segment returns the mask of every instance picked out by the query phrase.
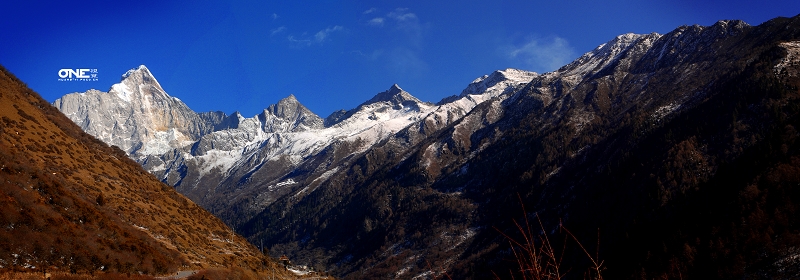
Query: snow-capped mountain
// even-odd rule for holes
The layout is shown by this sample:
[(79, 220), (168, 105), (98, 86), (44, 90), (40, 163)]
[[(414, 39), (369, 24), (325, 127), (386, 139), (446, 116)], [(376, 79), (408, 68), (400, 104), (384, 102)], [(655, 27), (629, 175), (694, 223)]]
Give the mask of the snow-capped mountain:
[(213, 126), (214, 122), (204, 122), (181, 101), (168, 95), (146, 67), (142, 65), (125, 73), (120, 83), (113, 85), (107, 93), (92, 89), (86, 92), (69, 94), (55, 101), (53, 105), (63, 112), (67, 112), (68, 116), (87, 132), (107, 143), (115, 145), (132, 155), (157, 155), (162, 154), (173, 148), (184, 146), (196, 140), (199, 136), (209, 132)]
[[(494, 275), (503, 269), (516, 271), (508, 237), (522, 239), (518, 225), (531, 222), (534, 237), (540, 231), (556, 234), (561, 224), (582, 235), (584, 245), (600, 240), (599, 254), (609, 265), (608, 278), (668, 278), (686, 274), (706, 275), (705, 267), (725, 267), (715, 262), (687, 261), (686, 252), (701, 254), (708, 260), (748, 251), (742, 247), (724, 252), (706, 246), (733, 239), (718, 230), (736, 222), (739, 229), (758, 228), (721, 208), (749, 201), (744, 210), (758, 203), (743, 189), (759, 178), (751, 165), (767, 161), (751, 161), (765, 146), (778, 147), (778, 142), (761, 141), (773, 135), (799, 135), (785, 121), (799, 113), (796, 104), (798, 80), (791, 66), (800, 37), (800, 16), (752, 27), (740, 21), (721, 21), (711, 26), (682, 26), (666, 34), (624, 34), (606, 42), (556, 71), (539, 75), (503, 70), (476, 80), (457, 96), (446, 98), (426, 115), (374, 145), (324, 176), (326, 183), (311, 190), (309, 195), (283, 197), (268, 205), (265, 210), (238, 227), (244, 235), (273, 244), (272, 249), (336, 271), (349, 278), (418, 278), (450, 276), (457, 279), (524, 278), (518, 275)], [(715, 227), (706, 231), (685, 225), (688, 220)], [(788, 260), (784, 248), (770, 253), (782, 262)], [(643, 266), (650, 266), (646, 276), (641, 276)], [(530, 82), (514, 83), (514, 76)], [(779, 153), (792, 150), (787, 145)], [(572, 256), (584, 256), (579, 250)]]
[[(623, 34), (603, 44), (556, 71), (542, 74), (512, 69), (500, 70), (472, 81), (462, 92), (433, 104), (420, 101), (396, 85), (351, 110), (336, 111), (323, 120), (306, 109), (291, 95), (254, 117), (216, 113), (195, 114), (195, 121), (154, 128), (126, 151), (149, 170), (232, 225), (251, 240), (265, 240), (272, 251), (350, 278), (422, 278), (443, 276), (446, 270), (457, 278), (477, 279), (516, 276), (491, 274), (515, 270), (506, 266), (511, 251), (507, 238), (519, 230), (514, 224), (534, 212), (540, 219), (542, 232), (555, 233), (562, 223), (578, 236), (596, 236), (602, 231), (600, 255), (608, 255), (611, 279), (641, 274), (640, 267), (657, 267), (642, 278), (667, 278), (717, 263), (710, 260), (747, 250), (721, 251), (710, 245), (733, 239), (718, 228), (733, 227), (749, 232), (758, 226), (717, 210), (748, 201), (753, 208), (759, 192), (750, 189), (769, 167), (751, 167), (757, 163), (777, 164), (775, 153), (792, 154), (800, 150), (795, 131), (797, 110), (797, 60), (800, 18), (773, 20), (754, 28), (740, 21), (721, 21), (711, 26), (682, 26), (666, 34)], [(77, 105), (58, 106), (78, 124), (88, 127), (99, 118), (119, 118), (118, 114), (89, 113)], [(95, 129), (99, 138), (114, 145), (116, 130)], [(685, 220), (712, 225), (708, 231), (684, 228)], [(71, 94), (76, 103), (91, 102), (98, 93)], [(752, 242), (784, 243), (772, 234)], [(141, 81), (125, 81), (120, 82), (130, 89), (141, 88)], [(150, 136), (161, 131), (180, 131), (163, 137)], [(115, 96), (117, 84), (105, 95)]]
[(499, 71), (475, 80), (461, 95), (445, 99), (437, 105), (421, 101), (396, 85), (366, 101), (354, 109), (335, 113), (324, 120), (306, 108), (292, 95), (270, 106), (258, 115), (247, 118), (236, 112), (229, 116), (221, 112), (195, 113), (178, 99), (170, 96), (163, 90), (148, 69), (143, 65), (124, 73), (120, 83), (113, 85), (107, 93), (95, 90), (69, 94), (55, 101), (54, 105), (89, 133), (110, 144), (119, 146), (150, 172), (232, 224), (245, 219), (284, 195), (301, 195), (316, 187), (350, 158), (361, 153), (413, 123), (424, 124), (429, 131), (433, 125), (439, 129), (459, 119), (480, 103), (519, 88), (538, 74), (514, 69)]

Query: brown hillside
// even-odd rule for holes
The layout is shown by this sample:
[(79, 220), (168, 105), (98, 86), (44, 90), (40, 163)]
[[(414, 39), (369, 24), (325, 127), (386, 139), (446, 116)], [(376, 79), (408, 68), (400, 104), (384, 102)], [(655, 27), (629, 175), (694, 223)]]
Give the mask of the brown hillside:
[(140, 272), (152, 275), (171, 273), (176, 271), (218, 267), (254, 270), (262, 268), (263, 255), (219, 220), (146, 172), (116, 147), (110, 147), (87, 134), (0, 65), (0, 270), (51, 270), (90, 273), (97, 271), (132, 273)]

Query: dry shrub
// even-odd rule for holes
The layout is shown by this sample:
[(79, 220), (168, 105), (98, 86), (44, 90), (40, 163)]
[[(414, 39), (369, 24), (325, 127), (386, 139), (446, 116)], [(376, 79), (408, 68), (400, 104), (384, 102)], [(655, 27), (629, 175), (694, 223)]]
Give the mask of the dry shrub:
[[(522, 236), (521, 240), (513, 238), (496, 228), (494, 228), (509, 241), (511, 249), (520, 271), (511, 271), (512, 279), (516, 275), (521, 275), (522, 279), (541, 280), (557, 280), (564, 279), (566, 273), (574, 269), (562, 267), (562, 262), (565, 256), (566, 246), (570, 240), (575, 242), (591, 263), (590, 267), (586, 269), (583, 275), (584, 279), (603, 280), (602, 272), (605, 268), (600, 260), (597, 251), (593, 257), (575, 236), (565, 227), (559, 222), (559, 232), (564, 232), (564, 239), (563, 246), (559, 253), (554, 247), (545, 231), (544, 227), (538, 214), (536, 216), (541, 232), (538, 236), (533, 233), (526, 211), (524, 214), (525, 221), (524, 226), (516, 221), (513, 222)], [(500, 279), (499, 275), (495, 274), (495, 279)], [(599, 231), (598, 234), (598, 241), (597, 248), (599, 248)]]

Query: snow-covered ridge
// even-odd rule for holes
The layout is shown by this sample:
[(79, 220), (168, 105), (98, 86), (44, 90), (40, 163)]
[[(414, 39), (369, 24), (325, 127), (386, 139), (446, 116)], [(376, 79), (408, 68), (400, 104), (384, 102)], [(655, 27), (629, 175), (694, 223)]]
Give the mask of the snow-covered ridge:
[(620, 35), (608, 42), (600, 45), (593, 50), (584, 54), (574, 61), (560, 68), (556, 72), (563, 76), (574, 76), (582, 78), (598, 72), (610, 65), (614, 62), (619, 60), (621, 55), (631, 48), (638, 46), (641, 50), (646, 50), (650, 48), (654, 42), (662, 36), (659, 33), (639, 34), (628, 33)]
[[(645, 56), (659, 56), (647, 59), (657, 64), (662, 57), (672, 59), (671, 52), (679, 50), (672, 44), (686, 34), (697, 33), (698, 27), (688, 27), (668, 33), (669, 40), (660, 40), (665, 34), (623, 34), (585, 54), (554, 72), (542, 74), (514, 69), (499, 70), (473, 80), (461, 93), (446, 98), (435, 104), (421, 101), (395, 84), (351, 110), (336, 112), (324, 120), (303, 106), (295, 96), (291, 95), (269, 106), (257, 116), (245, 117), (238, 113), (227, 115), (221, 112), (196, 113), (178, 99), (168, 95), (145, 65), (127, 71), (120, 82), (111, 87), (109, 94), (97, 91), (66, 95), (53, 104), (85, 130), (109, 144), (119, 146), (151, 172), (183, 191), (205, 188), (208, 192), (197, 191), (199, 197), (214, 197), (208, 193), (220, 188), (272, 186), (291, 179), (298, 184), (280, 186), (301, 189), (319, 181), (314, 179), (338, 167), (329, 159), (323, 162), (314, 162), (316, 155), (331, 153), (334, 160), (342, 160), (364, 152), (401, 131), (411, 128), (420, 133), (437, 130), (459, 121), (481, 104), (493, 100), (486, 115), (460, 124), (466, 126), (483, 121), (493, 122), (503, 116), (505, 108), (500, 101), (510, 104), (525, 93), (522, 88), (531, 88), (545, 104), (557, 98), (558, 87), (575, 87), (588, 78), (596, 75), (619, 74), (615, 69), (627, 69)], [(735, 32), (741, 23), (724, 21), (709, 30), (725, 33)], [(590, 111), (570, 117), (578, 131), (593, 118)], [(656, 117), (668, 114), (677, 106), (663, 108)], [(313, 162), (300, 171), (293, 172), (306, 162)], [(272, 198), (267, 197), (254, 205), (263, 205)]]
[[(476, 79), (463, 90), (459, 96), (463, 97), (471, 95), (483, 95), (487, 93), (487, 91), (494, 91), (508, 86), (512, 84), (526, 83), (531, 81), (534, 77), (538, 76), (538, 73), (515, 69), (507, 69), (503, 70), (499, 70), (494, 72), (489, 75), (485, 75)], [(489, 94), (493, 96), (497, 94)]]
[[(320, 119), (309, 111), (301, 114), (290, 114), (298, 118), (290, 122), (272, 113), (280, 109), (275, 104), (259, 115), (249, 118), (245, 118), (238, 114), (234, 115), (238, 118), (238, 127), (213, 132), (204, 136), (198, 141), (192, 157), (202, 161), (201, 165), (212, 165), (215, 160), (205, 158), (216, 157), (216, 153), (212, 155), (210, 151), (219, 150), (239, 153), (241, 158), (252, 158), (257, 153), (260, 163), (286, 156), (297, 159), (303, 159), (317, 153), (335, 141), (357, 142), (361, 146), (354, 152), (360, 152), (414, 122), (430, 112), (434, 106), (423, 102), (415, 102), (416, 98), (404, 91), (397, 91), (392, 95), (378, 95), (369, 102), (363, 104), (346, 119), (332, 126), (322, 128)], [(300, 119), (315, 119), (312, 125), (286, 126), (301, 122)], [(222, 173), (226, 173), (236, 164), (216, 165)], [(293, 95), (279, 102), (279, 104), (295, 104), (296, 99)], [(204, 171), (212, 170), (205, 166)]]
[[(236, 112), (230, 115), (219, 112), (197, 114), (178, 99), (170, 96), (163, 90), (147, 67), (143, 65), (123, 73), (121, 82), (112, 86), (108, 93), (97, 91), (66, 95), (53, 104), (85, 130), (109, 144), (119, 146), (151, 172), (171, 184), (193, 188), (207, 183), (206, 177), (222, 178), (214, 180), (245, 180), (237, 177), (255, 172), (264, 165), (275, 164), (297, 166), (336, 143), (348, 143), (347, 154), (358, 154), (416, 122), (432, 120), (442, 125), (455, 121), (481, 103), (523, 86), (539, 74), (515, 69), (500, 70), (475, 80), (458, 96), (454, 96), (450, 102), (438, 105), (421, 101), (395, 84), (353, 109), (342, 113), (336, 120), (326, 125), (324, 120), (302, 105), (295, 96), (291, 95), (270, 106), (256, 116), (246, 117)], [(273, 183), (269, 185), (276, 187), (290, 187), (295, 185)], [(336, 167), (319, 171), (329, 176)], [(188, 181), (183, 181), (187, 176), (192, 178)], [(293, 178), (284, 178), (279, 181), (286, 181)]]

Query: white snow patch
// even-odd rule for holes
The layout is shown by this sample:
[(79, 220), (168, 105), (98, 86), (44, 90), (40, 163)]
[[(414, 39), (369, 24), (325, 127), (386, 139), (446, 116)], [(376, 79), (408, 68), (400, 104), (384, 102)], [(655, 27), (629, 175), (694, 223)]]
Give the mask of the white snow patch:
[(141, 155), (162, 155), (172, 150), (176, 147), (187, 145), (194, 142), (174, 128), (172, 128), (166, 131), (156, 131), (151, 139), (143, 143), (143, 146), (137, 153)]
[(309, 272), (298, 270), (297, 270), (293, 268), (287, 268), (287, 270), (288, 270), (294, 274), (299, 276), (303, 276), (309, 273)]
[(118, 83), (113, 85), (112, 86), (112, 90), (116, 93), (118, 97), (127, 102), (131, 102), (131, 97), (133, 93), (129, 87), (123, 83)]
[(677, 110), (681, 107), (681, 104), (673, 102), (667, 105), (662, 106), (655, 110), (651, 116), (651, 118), (657, 121), (661, 120), (666, 116)]
[(148, 170), (152, 173), (153, 172), (158, 172), (166, 170), (166, 165), (163, 163), (159, 165), (151, 168)]
[(223, 173), (229, 170), (238, 162), (241, 157), (241, 153), (238, 151), (226, 151), (212, 150), (201, 156), (197, 156), (193, 158), (198, 159), (201, 164), (202, 168), (200, 172), (201, 176), (203, 176), (210, 173), (212, 169), (217, 168)]
[(303, 265), (297, 265), (295, 266), (287, 266), (286, 269), (298, 276), (304, 276), (314, 272), (314, 271), (307, 266)]
[(556, 174), (560, 171), (561, 167), (558, 167), (552, 171), (545, 176), (545, 180), (549, 179), (552, 176)]
[(283, 187), (281, 186), (296, 184), (296, 183), (293, 179), (289, 179), (286, 181), (277, 183), (276, 186), (279, 187)]
[(395, 273), (395, 278), (399, 278), (400, 277), (409, 271), (410, 271), (411, 267), (409, 266), (407, 266), (402, 268)]
[(334, 168), (325, 172), (313, 180), (311, 184), (313, 184), (317, 182), (318, 180), (320, 183), (320, 184), (325, 182), (326, 181), (334, 174), (339, 171), (339, 167), (338, 166)]
[(284, 186), (296, 184), (296, 182), (292, 179), (291, 178), (285, 181), (281, 182), (280, 182), (274, 185), (271, 185), (267, 187), (268, 191), (272, 191), (276, 189), (280, 188)]
[(425, 279), (429, 279), (434, 278), (431, 276), (434, 276), (434, 272), (429, 270), (428, 271), (421, 273), (411, 278), (412, 280)]

